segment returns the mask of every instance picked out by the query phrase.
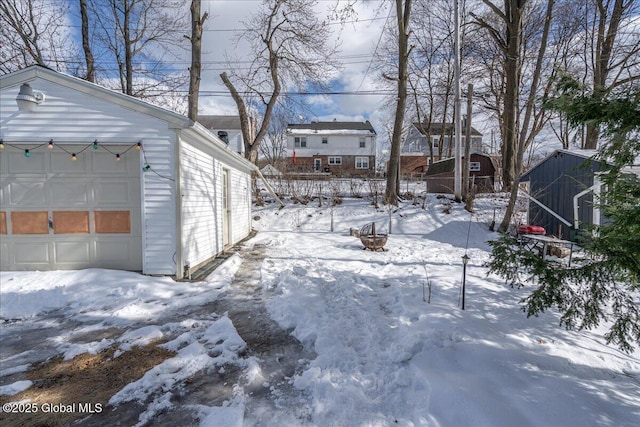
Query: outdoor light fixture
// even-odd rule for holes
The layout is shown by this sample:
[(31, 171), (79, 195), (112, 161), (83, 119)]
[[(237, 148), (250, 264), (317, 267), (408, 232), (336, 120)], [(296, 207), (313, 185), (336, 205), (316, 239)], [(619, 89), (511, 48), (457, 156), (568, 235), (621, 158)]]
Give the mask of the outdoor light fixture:
[(462, 256), (463, 267), (463, 271), (462, 292), (462, 310), (465, 310), (465, 301), (466, 281), (466, 268), (470, 257), (465, 253), (463, 257)]
[(20, 111), (31, 112), (35, 111), (37, 106), (38, 105), (43, 103), (45, 99), (45, 94), (39, 91), (34, 91), (28, 83), (25, 83), (21, 85), (19, 93), (16, 98), (17, 105)]

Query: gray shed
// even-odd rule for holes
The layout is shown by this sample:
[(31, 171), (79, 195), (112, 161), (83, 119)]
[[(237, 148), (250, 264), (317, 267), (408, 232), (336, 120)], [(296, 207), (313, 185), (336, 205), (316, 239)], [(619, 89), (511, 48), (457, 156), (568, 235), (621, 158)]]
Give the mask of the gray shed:
[(600, 183), (597, 177), (598, 172), (603, 170), (603, 163), (591, 159), (595, 152), (582, 150), (573, 151), (563, 150), (556, 150), (532, 168), (520, 178), (520, 183), (528, 183), (529, 199), (528, 224), (544, 227), (547, 233), (565, 239), (575, 240), (578, 230), (584, 229), (591, 225), (600, 224), (601, 219), (600, 210), (594, 202), (594, 195), (600, 194)]

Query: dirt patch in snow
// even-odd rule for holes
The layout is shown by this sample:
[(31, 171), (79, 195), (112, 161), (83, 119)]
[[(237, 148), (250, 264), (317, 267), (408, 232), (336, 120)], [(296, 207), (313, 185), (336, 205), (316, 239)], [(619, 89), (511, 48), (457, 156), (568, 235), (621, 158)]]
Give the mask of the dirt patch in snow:
[(135, 347), (116, 358), (112, 357), (118, 346), (111, 347), (97, 354), (83, 353), (70, 360), (56, 358), (37, 366), (26, 375), (33, 384), (30, 388), (13, 396), (0, 396), (0, 403), (28, 401), (30, 402), (20, 407), (21, 412), (8, 413), (4, 410), (0, 415), (0, 426), (26, 426), (43, 427), (68, 425), (91, 414), (109, 411), (108, 400), (126, 385), (139, 379), (149, 370), (176, 354), (158, 346), (158, 341), (142, 347)]

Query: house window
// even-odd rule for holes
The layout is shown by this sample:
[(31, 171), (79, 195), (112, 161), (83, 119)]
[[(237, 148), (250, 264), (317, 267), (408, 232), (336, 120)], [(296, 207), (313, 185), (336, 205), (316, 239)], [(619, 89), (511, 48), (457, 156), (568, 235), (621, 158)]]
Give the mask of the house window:
[(366, 146), (366, 141), (365, 137), (360, 137), (359, 140), (359, 147), (361, 148), (365, 148)]
[(322, 144), (328, 144), (328, 137), (322, 137)]
[(294, 137), (294, 144), (295, 148), (305, 148), (307, 145), (306, 137)]
[(440, 141), (440, 137), (433, 137), (432, 141), (432, 145), (435, 150), (437, 150), (439, 149)]
[(356, 157), (355, 160), (355, 165), (356, 169), (369, 169), (369, 158), (367, 157)]
[(328, 164), (331, 165), (341, 165), (342, 163), (342, 157), (328, 157)]
[(470, 162), (469, 165), (469, 171), (476, 172), (481, 171), (480, 162)]

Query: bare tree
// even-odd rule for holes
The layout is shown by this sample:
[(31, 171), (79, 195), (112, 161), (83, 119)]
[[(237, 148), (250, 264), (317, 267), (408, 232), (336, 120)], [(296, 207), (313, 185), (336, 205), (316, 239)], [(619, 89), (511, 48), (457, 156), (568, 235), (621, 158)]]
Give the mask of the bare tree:
[[(329, 45), (329, 27), (327, 21), (320, 21), (314, 12), (315, 0), (264, 0), (261, 9), (245, 22), (245, 29), (239, 36), (238, 41), (247, 41), (250, 46), (251, 63), (247, 69), (230, 75), (223, 71), (220, 76), (235, 102), (239, 112), (245, 146), (245, 157), (254, 163), (257, 159), (258, 150), (270, 127), (270, 120), (284, 89), (305, 88), (308, 84), (322, 86), (337, 67), (334, 59), (335, 47)], [(259, 115), (261, 119), (254, 117), (256, 121), (255, 132), (249, 117)]]
[(66, 2), (52, 2), (45, 0), (1, 0), (0, 5), (0, 67), (0, 72), (7, 73), (35, 64), (62, 70), (66, 68), (65, 61), (71, 56), (74, 49), (67, 32), (63, 25), (70, 5)]
[[(503, 232), (507, 231), (515, 206), (518, 190), (518, 181), (523, 170), (523, 159), (527, 147), (542, 128), (546, 116), (540, 113), (540, 99), (548, 94), (549, 84), (542, 97), (538, 90), (542, 73), (545, 66), (546, 52), (553, 14), (555, 0), (548, 0), (544, 8), (533, 0), (529, 3), (525, 0), (506, 0), (504, 11), (489, 0), (482, 0), (492, 11), (486, 18), (474, 14), (478, 26), (487, 31), (502, 53), (503, 84), (502, 88), (502, 111), (500, 124), (502, 137), (503, 173), (503, 186), (511, 192), (506, 212), (498, 231)], [(535, 16), (543, 16), (541, 32), (540, 23), (535, 20)], [(537, 52), (534, 56), (529, 52), (535, 47)], [(535, 58), (533, 65), (525, 60)], [(520, 99), (526, 102), (520, 110)], [(523, 77), (526, 73), (527, 83), (523, 83)], [(541, 10), (545, 11), (543, 15), (535, 14)]]
[(183, 71), (173, 68), (170, 64), (175, 61), (166, 58), (177, 57), (177, 51), (183, 51), (183, 38), (175, 36), (183, 31), (186, 21), (186, 12), (182, 4), (168, 0), (91, 0), (91, 10), (97, 30), (96, 42), (110, 52), (118, 68), (118, 77), (121, 92), (134, 96), (145, 98), (164, 95), (173, 91), (178, 87), (184, 87), (186, 82)]
[[(596, 96), (604, 98), (609, 93), (616, 88), (639, 80), (640, 34), (638, 24), (633, 22), (640, 10), (637, 0), (588, 0), (594, 5), (587, 8), (586, 22), (588, 26), (587, 30), (595, 44), (590, 46), (593, 91)], [(599, 128), (591, 124), (587, 124), (585, 148), (590, 149), (596, 149), (599, 133)]]
[(394, 125), (391, 142), (390, 155), (387, 171), (387, 182), (384, 203), (398, 205), (400, 156), (402, 142), (404, 119), (407, 97), (408, 66), (411, 49), (409, 45), (410, 31), (411, 0), (395, 0), (396, 9), (398, 50), (398, 62), (397, 75), (394, 79), (397, 83), (397, 99)]

